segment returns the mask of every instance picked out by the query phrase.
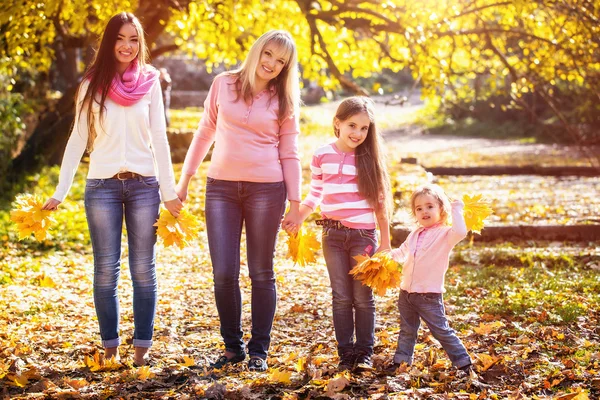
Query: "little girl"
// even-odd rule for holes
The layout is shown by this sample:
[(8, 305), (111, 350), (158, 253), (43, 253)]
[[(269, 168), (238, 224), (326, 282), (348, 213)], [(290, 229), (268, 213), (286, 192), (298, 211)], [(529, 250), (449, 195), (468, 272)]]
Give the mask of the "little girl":
[(307, 217), (321, 204), (322, 219), (316, 222), (323, 227), (322, 236), (323, 250), (331, 284), (333, 300), (333, 320), (340, 360), (339, 369), (371, 368), (374, 340), (375, 306), (371, 289), (352, 277), (349, 272), (356, 264), (354, 256), (367, 253), (371, 257), (377, 247), (376, 223), (381, 231), (381, 245), (377, 251), (391, 250), (388, 217), (390, 192), (388, 175), (381, 145), (382, 140), (376, 128), (372, 101), (365, 97), (352, 97), (343, 101), (339, 106), (333, 121), (334, 132), (337, 140), (316, 150), (311, 163), (312, 177), (310, 192), (300, 206), (299, 221), (284, 222), (283, 227), (290, 233), (295, 233)]
[[(411, 232), (402, 245), (391, 253), (394, 259), (403, 264), (401, 291), (398, 304), (401, 320), (400, 332), (394, 357), (394, 370), (402, 361), (411, 365), (421, 319), (425, 321), (434, 337), (440, 342), (455, 367), (467, 372), (471, 370), (471, 360), (464, 346), (453, 329), (449, 327), (443, 303), (444, 277), (449, 265), (449, 255), (453, 247), (466, 236), (467, 230), (462, 212), (464, 205), (461, 201), (455, 201), (451, 204), (442, 189), (436, 185), (426, 185), (417, 189), (411, 196), (411, 209), (414, 217), (420, 226)], [(452, 226), (447, 225), (450, 211), (452, 218)]]

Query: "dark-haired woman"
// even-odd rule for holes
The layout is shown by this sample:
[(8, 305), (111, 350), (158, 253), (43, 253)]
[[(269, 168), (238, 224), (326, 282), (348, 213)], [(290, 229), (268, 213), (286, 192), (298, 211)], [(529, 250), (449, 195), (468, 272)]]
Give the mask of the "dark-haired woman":
[(182, 205), (175, 191), (175, 183), (166, 133), (165, 119), (158, 71), (147, 64), (148, 53), (141, 24), (133, 14), (122, 12), (112, 17), (105, 28), (97, 54), (85, 73), (77, 93), (75, 122), (63, 158), (59, 180), (55, 193), (44, 205), (45, 209), (54, 210), (66, 197), (85, 149), (91, 154), (85, 192), (85, 207), (94, 257), (94, 301), (106, 358), (119, 357), (118, 347), (121, 343), (119, 332), (119, 303), (117, 289), (120, 271), (122, 224), (125, 219), (129, 249), (129, 266), (133, 284), (134, 344), (134, 365), (145, 365), (147, 353), (152, 344), (153, 327), (157, 300), (157, 284), (155, 270), (156, 229), (153, 225), (158, 216), (161, 199), (168, 210), (177, 218)]

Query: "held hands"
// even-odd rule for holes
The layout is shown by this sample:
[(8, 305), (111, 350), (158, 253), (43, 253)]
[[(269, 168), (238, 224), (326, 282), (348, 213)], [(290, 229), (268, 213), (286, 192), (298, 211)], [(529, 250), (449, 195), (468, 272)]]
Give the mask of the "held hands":
[(167, 201), (164, 202), (164, 205), (167, 210), (176, 218), (179, 216), (180, 212), (183, 207), (183, 203), (182, 202), (179, 198), (175, 198), (175, 199)]
[[(180, 180), (175, 189), (177, 195), (180, 201), (180, 202), (184, 202), (187, 198), (188, 190), (188, 184)], [(166, 207), (166, 202), (165, 205)]]
[(59, 201), (53, 198), (49, 198), (44, 204), (42, 208), (44, 210), (56, 211), (58, 207), (59, 204), (61, 204), (61, 201)]
[(298, 210), (291, 207), (290, 209), (283, 219), (282, 222), (282, 227), (288, 234), (293, 235), (297, 234), (304, 221), (301, 216)]

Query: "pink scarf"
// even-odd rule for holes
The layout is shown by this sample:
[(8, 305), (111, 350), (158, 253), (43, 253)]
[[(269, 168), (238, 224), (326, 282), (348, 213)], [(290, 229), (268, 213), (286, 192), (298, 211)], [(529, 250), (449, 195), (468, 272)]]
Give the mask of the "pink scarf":
[(113, 80), (108, 95), (113, 101), (123, 106), (130, 106), (136, 103), (149, 92), (155, 81), (159, 76), (159, 71), (148, 65), (141, 71), (136, 57), (130, 64), (124, 73), (122, 77), (117, 73)]

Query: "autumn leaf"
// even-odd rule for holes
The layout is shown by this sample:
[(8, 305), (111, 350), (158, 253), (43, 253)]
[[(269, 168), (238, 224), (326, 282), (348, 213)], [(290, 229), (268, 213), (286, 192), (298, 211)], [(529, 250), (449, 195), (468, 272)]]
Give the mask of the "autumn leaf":
[(474, 195), (469, 195), (465, 194), (463, 197), (464, 206), (463, 213), (467, 229), (475, 233), (480, 233), (484, 226), (484, 220), (491, 215), (492, 215), (493, 211), (488, 201), (482, 200), (482, 194)]
[(288, 240), (288, 250), (287, 257), (293, 260), (295, 264), (299, 264), (301, 266), (305, 266), (316, 262), (316, 253), (321, 247), (321, 243), (317, 240), (315, 231), (301, 228), (296, 235), (289, 235)]
[(193, 358), (188, 356), (184, 356), (184, 362), (179, 364), (185, 367), (188, 367), (193, 366), (196, 364), (194, 359)]
[(150, 367), (146, 365), (141, 367), (137, 370), (137, 378), (140, 380), (144, 381), (155, 377), (155, 374), (151, 372)]
[(164, 246), (168, 247), (173, 245), (177, 245), (181, 249), (189, 245), (189, 241), (196, 238), (201, 228), (201, 224), (197, 218), (186, 210), (182, 209), (179, 216), (176, 218), (167, 210), (165, 208), (161, 208), (160, 214), (158, 219), (154, 225), (157, 227), (157, 234), (162, 240)]
[(52, 224), (56, 223), (55, 219), (51, 216), (52, 211), (42, 209), (44, 201), (39, 195), (23, 194), (16, 197), (14, 209), (10, 213), (10, 218), (16, 225), (19, 235), (19, 240), (25, 239), (33, 234), (36, 240), (41, 241), (45, 240), (48, 236), (49, 230)]
[(291, 372), (277, 369), (273, 369), (269, 374), (269, 379), (270, 381), (280, 383), (287, 384), (291, 383)]
[(56, 283), (52, 280), (52, 278), (45, 274), (44, 274), (39, 278), (40, 280), (39, 286), (41, 287), (45, 287), (52, 288), (56, 287)]
[(397, 287), (401, 280), (401, 266), (393, 259), (389, 253), (379, 253), (371, 257), (364, 255), (358, 255), (353, 258), (359, 263), (349, 273), (365, 285), (373, 289), (379, 296), (384, 296), (388, 288)]
[(501, 327), (505, 326), (503, 322), (501, 321), (496, 321), (488, 324), (482, 323), (480, 323), (479, 326), (474, 328), (475, 333), (479, 334), (480, 335), (487, 335), (491, 333), (493, 331)]
[(497, 356), (493, 356), (486, 354), (480, 353), (482, 354), (475, 354), (475, 355), (482, 365), (480, 369), (479, 368), (480, 372), (482, 372), (486, 371), (498, 362), (502, 360), (502, 357)]
[(89, 382), (85, 379), (84, 378), (80, 379), (71, 379), (65, 378), (63, 382), (75, 389), (80, 389), (89, 385)]
[(336, 374), (334, 377), (327, 382), (326, 392), (327, 396), (331, 397), (337, 392), (342, 391), (350, 382), (350, 375), (348, 371), (344, 371), (344, 372)]

